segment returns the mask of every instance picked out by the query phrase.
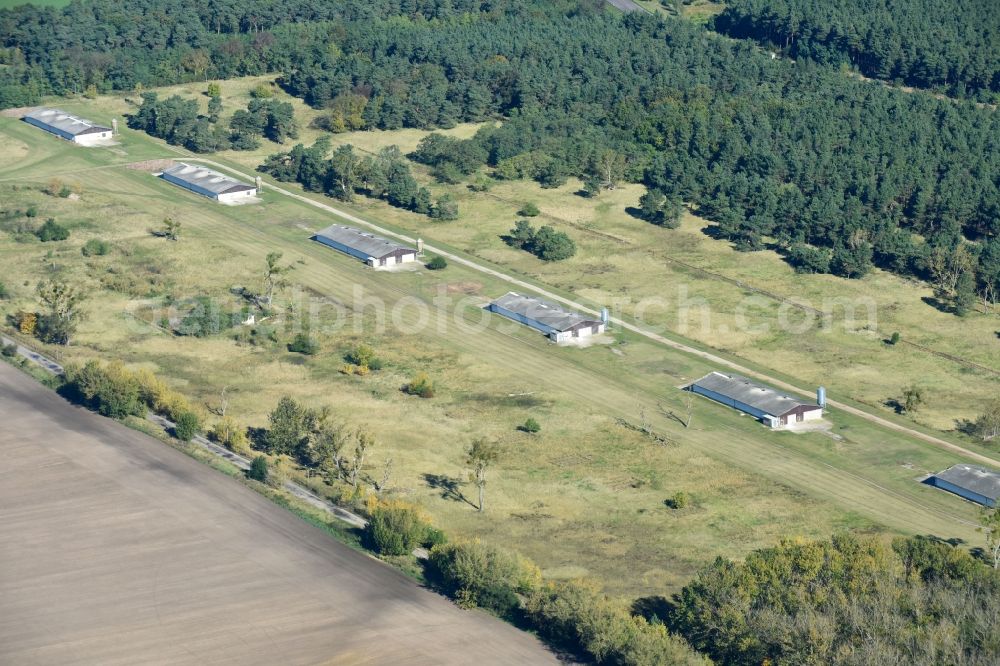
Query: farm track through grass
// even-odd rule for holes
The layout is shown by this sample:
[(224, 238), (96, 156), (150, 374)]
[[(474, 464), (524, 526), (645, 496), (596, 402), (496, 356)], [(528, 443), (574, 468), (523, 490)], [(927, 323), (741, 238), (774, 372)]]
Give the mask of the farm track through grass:
[[(733, 558), (788, 534), (817, 537), (844, 528), (930, 534), (976, 542), (973, 507), (914, 482), (921, 473), (947, 466), (955, 457), (838, 413), (831, 435), (772, 433), (723, 407), (703, 401), (695, 402), (693, 427), (685, 430), (658, 409), (681, 410), (681, 393), (672, 387), (711, 368), (705, 363), (621, 332), (617, 343), (583, 350), (555, 348), (534, 332), (492, 318), (490, 329), (475, 336), (461, 332), (450, 322), (446, 333), (376, 335), (369, 316), (350, 312), (345, 330), (323, 336), (322, 356), (306, 360), (276, 351), (250, 350), (223, 339), (181, 339), (123, 328), (125, 298), (101, 294), (97, 300), (109, 308), (86, 326), (80, 346), (66, 351), (78, 357), (123, 355), (129, 362), (154, 367), (199, 401), (209, 402), (226, 383), (239, 386), (232, 409), (250, 425), (263, 425), (267, 412), (283, 392), (316, 404), (332, 403), (338, 415), (370, 423), (381, 436), (376, 465), (391, 456), (396, 460), (396, 492), (423, 505), (450, 532), (518, 546), (554, 576), (591, 575), (616, 594), (637, 595), (674, 591), (702, 564), (719, 553)], [(229, 286), (257, 281), (265, 253), (277, 249), (296, 265), (290, 279), (316, 292), (350, 303), (356, 283), (391, 306), (407, 296), (431, 305), (439, 284), (477, 284), (480, 297), (493, 296), (507, 289), (505, 283), (454, 265), (442, 273), (377, 273), (308, 240), (308, 230), (327, 225), (332, 219), (306, 205), (265, 192), (263, 204), (234, 208), (217, 206), (138, 172), (108, 165), (111, 160), (176, 156), (178, 152), (128, 132), (123, 141), (124, 156), (104, 151), (79, 151), (10, 121), (0, 120), (0, 132), (30, 147), (33, 159), (0, 167), (0, 180), (44, 186), (51, 161), (81, 181), (97, 206), (117, 211), (72, 240), (100, 234), (163, 259), (183, 296), (202, 293), (225, 297)], [(463, 478), (462, 449), (478, 434), (501, 439), (508, 452), (490, 487), (491, 512), (483, 517), (428, 485), (427, 474)], [(362, 380), (337, 375), (340, 352), (359, 339), (372, 339), (391, 361), (387, 370)], [(13, 268), (36, 277), (45, 274), (36, 259), (43, 247), (0, 241), (0, 251)], [(428, 369), (442, 386), (439, 397), (427, 402), (401, 395), (397, 388), (418, 369)], [(185, 221), (180, 244), (150, 240), (144, 230), (172, 211)], [(646, 423), (678, 444), (663, 447), (615, 424), (615, 418)], [(690, 512), (670, 512), (662, 499), (679, 488), (691, 493), (697, 504)], [(537, 437), (516, 435), (513, 427), (528, 415), (538, 416), (544, 431)], [(84, 275), (79, 253), (63, 252), (54, 259), (73, 274)], [(540, 282), (546, 280), (519, 257), (513, 268)], [(413, 231), (412, 223), (390, 211), (389, 226)], [(92, 216), (87, 193), (72, 216)], [(361, 206), (362, 216), (381, 218), (382, 206)], [(458, 227), (434, 225), (417, 231), (438, 235)], [(402, 313), (404, 327), (416, 323), (414, 310)], [(505, 396), (529, 393), (522, 406)], [(352, 330), (356, 320), (366, 324), (359, 336)], [(69, 211), (74, 204), (50, 202)]]

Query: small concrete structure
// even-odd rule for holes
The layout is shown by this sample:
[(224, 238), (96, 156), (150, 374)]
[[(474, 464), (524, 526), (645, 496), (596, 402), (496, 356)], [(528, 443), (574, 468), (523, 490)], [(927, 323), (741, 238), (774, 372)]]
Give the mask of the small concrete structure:
[(100, 126), (89, 121), (72, 115), (58, 109), (42, 108), (28, 113), (23, 117), (24, 121), (59, 137), (83, 146), (90, 146), (112, 139), (112, 128)]
[(995, 508), (1000, 497), (1000, 473), (994, 472), (981, 467), (969, 464), (956, 464), (946, 470), (932, 475), (925, 479), (924, 483), (953, 493), (968, 500), (990, 508)]
[(332, 225), (315, 234), (312, 239), (320, 243), (356, 258), (373, 267), (386, 267), (417, 261), (418, 250), (358, 229), (342, 225)]
[(253, 198), (257, 192), (256, 187), (236, 180), (215, 171), (203, 167), (179, 163), (161, 172), (160, 177), (167, 181), (201, 195), (218, 201), (222, 203), (236, 203)]
[(575, 338), (581, 338), (599, 334), (605, 331), (605, 324), (599, 320), (566, 310), (550, 302), (534, 297), (521, 295), (514, 292), (509, 292), (488, 305), (488, 310), (538, 330), (556, 342), (565, 342)]
[(817, 404), (806, 402), (779, 392), (773, 388), (754, 382), (744, 376), (712, 372), (689, 385), (686, 389), (753, 416), (769, 427), (776, 429), (792, 425), (799, 422), (822, 419), (823, 407)]

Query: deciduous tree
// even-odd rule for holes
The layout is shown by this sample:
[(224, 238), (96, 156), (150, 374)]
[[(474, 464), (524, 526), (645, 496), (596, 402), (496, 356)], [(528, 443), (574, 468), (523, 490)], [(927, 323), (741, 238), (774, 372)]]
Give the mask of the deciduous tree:
[(487, 482), (487, 474), (492, 465), (499, 459), (500, 449), (497, 444), (481, 438), (474, 440), (467, 453), (466, 463), (471, 469), (471, 476), (478, 489), (478, 511), (483, 512), (485, 508), (485, 489)]

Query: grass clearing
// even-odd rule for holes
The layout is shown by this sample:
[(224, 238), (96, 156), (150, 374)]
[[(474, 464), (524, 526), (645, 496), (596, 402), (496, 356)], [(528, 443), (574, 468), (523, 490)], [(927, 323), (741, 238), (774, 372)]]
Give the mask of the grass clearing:
[[(220, 206), (151, 177), (113, 164), (173, 155), (164, 145), (126, 130), (117, 149), (83, 150), (4, 117), (0, 134), (29, 146), (28, 158), (0, 169), (0, 199), (30, 205), (72, 227), (71, 239), (58, 244), (17, 243), (7, 234), (0, 235), (0, 252), (14, 297), (1, 305), (5, 312), (34, 305), (33, 284), (53, 274), (88, 284), (94, 293), (77, 344), (63, 351), (68, 358), (115, 357), (154, 369), (203, 406), (216, 404), (222, 387), (229, 386), (230, 412), (249, 425), (264, 426), (268, 411), (287, 393), (311, 405), (329, 404), (340, 419), (370, 426), (379, 439), (368, 472), (377, 476), (387, 458), (393, 458), (393, 494), (420, 503), (449, 533), (513, 545), (535, 559), (551, 577), (586, 575), (601, 581), (611, 593), (633, 596), (674, 592), (700, 566), (718, 554), (734, 558), (786, 535), (819, 537), (841, 528), (931, 534), (978, 543), (973, 506), (914, 482), (921, 474), (956, 463), (954, 456), (836, 412), (831, 433), (772, 433), (726, 408), (698, 399), (691, 428), (684, 429), (659, 409), (680, 410), (682, 396), (673, 387), (710, 369), (703, 362), (617, 331), (617, 344), (584, 349), (555, 348), (530, 330), (491, 317), (488, 330), (471, 336), (432, 301), (442, 291), (484, 299), (507, 291), (507, 285), (456, 265), (439, 272), (385, 273), (366, 270), (361, 264), (308, 241), (308, 233), (330, 224), (330, 215), (269, 191), (258, 206)], [(617, 240), (590, 241), (586, 228), (645, 244), (646, 229), (615, 211), (639, 193), (627, 187), (602, 196), (597, 207), (568, 190), (540, 191), (527, 184), (504, 184), (484, 198), (460, 191), (465, 214), (458, 223), (439, 224), (377, 204), (359, 204), (361, 213), (498, 262), (599, 303), (604, 294), (648, 289), (658, 278), (626, 273)], [(302, 298), (314, 293), (349, 307), (322, 307), (314, 328), (322, 353), (309, 359), (283, 350), (296, 318), (279, 321), (280, 344), (261, 348), (237, 344), (227, 337), (177, 339), (156, 328), (144, 308), (148, 295), (210, 295), (226, 302), (231, 286), (257, 286), (266, 253), (283, 250)], [(581, 255), (563, 265), (546, 266), (495, 241), (523, 202), (530, 199), (581, 242)], [(478, 435), (502, 441), (505, 452), (490, 481), (487, 515), (477, 514), (461, 496), (470, 495), (462, 451)], [(364, 378), (340, 375), (343, 353), (362, 340), (373, 343), (387, 368)], [(54, 165), (84, 187), (79, 202), (41, 193)], [(432, 401), (405, 395), (398, 389), (420, 370), (428, 371), (441, 389)], [(174, 244), (147, 233), (168, 213), (183, 221), (181, 240)], [(373, 307), (350, 309), (357, 290), (388, 305), (390, 326), (379, 330)], [(658, 446), (616, 420), (648, 423), (676, 443)], [(112, 242), (111, 255), (85, 258), (79, 249), (91, 237)], [(694, 498), (690, 509), (670, 510), (663, 500), (681, 489)], [(538, 436), (515, 431), (531, 415), (543, 425)], [(699, 233), (687, 219), (685, 228), (669, 234), (695, 244)], [(96, 119), (108, 106), (82, 104), (75, 110)], [(281, 300), (301, 310), (306, 304), (292, 289)], [(430, 328), (418, 326), (420, 315), (413, 302), (425, 304)], [(469, 320), (482, 315), (471, 301), (460, 308)], [(107, 279), (115, 266), (132, 280)], [(644, 249), (626, 253), (638, 262)]]

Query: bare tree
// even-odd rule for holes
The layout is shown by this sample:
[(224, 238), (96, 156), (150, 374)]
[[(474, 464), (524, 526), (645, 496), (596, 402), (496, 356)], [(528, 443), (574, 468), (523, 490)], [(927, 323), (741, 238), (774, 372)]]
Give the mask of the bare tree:
[(341, 424), (334, 424), (327, 421), (321, 424), (311, 435), (314, 440), (311, 447), (313, 462), (325, 479), (330, 483), (344, 478), (346, 464), (344, 458), (344, 449), (352, 434)]
[(471, 476), (478, 489), (479, 495), (478, 512), (484, 512), (484, 502), (485, 488), (487, 481), (487, 472), (491, 465), (499, 459), (499, 446), (484, 439), (475, 439), (467, 453), (466, 463), (472, 468)]
[(992, 559), (993, 569), (1000, 569), (1000, 508), (984, 509), (980, 519), (986, 540), (986, 550), (988, 554)]
[(366, 456), (374, 446), (375, 442), (374, 435), (366, 429), (362, 428), (357, 431), (354, 436), (356, 445), (353, 458), (350, 463), (349, 474), (350, 484), (356, 489), (358, 485), (358, 480), (359, 474), (363, 467)]
[(627, 161), (623, 155), (613, 150), (605, 150), (597, 159), (597, 167), (602, 181), (602, 185), (609, 190), (614, 190), (619, 182), (623, 178)]
[(208, 406), (209, 411), (225, 419), (229, 404), (227, 393), (229, 386), (227, 385), (221, 389), (219, 402), (217, 406)]
[(376, 483), (375, 486), (376, 491), (380, 496), (388, 485), (391, 475), (393, 463), (393, 460), (390, 456), (387, 460), (384, 466), (381, 481)]
[(953, 249), (938, 246), (931, 252), (928, 258), (928, 269), (934, 281), (935, 289), (940, 297), (953, 295), (960, 276), (967, 271), (973, 270), (975, 263), (974, 258), (964, 245), (959, 245)]
[(293, 268), (289, 265), (283, 265), (278, 264), (283, 256), (281, 252), (276, 251), (268, 254), (266, 258), (266, 266), (264, 276), (264, 303), (269, 309), (272, 303), (275, 290), (284, 287), (286, 283), (283, 276)]
[(685, 428), (689, 428), (693, 417), (694, 393), (691, 391), (686, 391), (684, 395), (684, 399), (683, 401), (685, 413), (683, 424)]
[(988, 441), (1000, 436), (1000, 398), (992, 400), (988, 405), (986, 409), (977, 419), (974, 425), (974, 433), (984, 441)]
[(924, 401), (924, 394), (923, 389), (913, 384), (912, 386), (905, 388), (903, 392), (903, 408), (906, 413), (915, 412)]
[(984, 313), (989, 314), (995, 309), (1000, 299), (1000, 295), (994, 285), (990, 283), (986, 283), (978, 292), (979, 297), (983, 305)]

